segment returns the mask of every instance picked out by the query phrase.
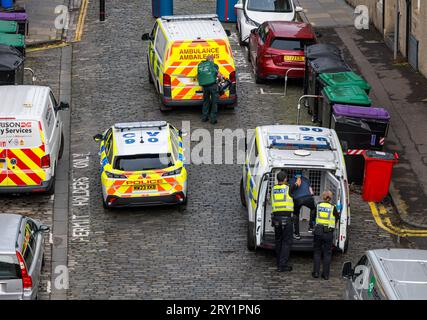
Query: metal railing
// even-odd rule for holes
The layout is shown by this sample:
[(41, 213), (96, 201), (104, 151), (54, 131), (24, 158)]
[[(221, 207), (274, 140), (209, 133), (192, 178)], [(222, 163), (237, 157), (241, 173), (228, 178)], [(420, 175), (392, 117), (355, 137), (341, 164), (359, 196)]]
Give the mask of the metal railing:
[(297, 119), (296, 124), (299, 125), (300, 113), (301, 105), (301, 101), (304, 99), (310, 98), (323, 99), (323, 96), (313, 95), (304, 95), (300, 97), (298, 101), (298, 107), (297, 105), (298, 110), (297, 115)]

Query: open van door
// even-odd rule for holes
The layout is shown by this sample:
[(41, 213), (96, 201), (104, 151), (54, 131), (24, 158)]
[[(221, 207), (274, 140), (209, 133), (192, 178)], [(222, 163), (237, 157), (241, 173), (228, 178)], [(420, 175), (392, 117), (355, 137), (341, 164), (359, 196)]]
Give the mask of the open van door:
[(262, 178), (260, 185), (258, 194), (257, 205), (255, 213), (255, 219), (256, 241), (256, 246), (259, 247), (263, 238), (264, 232), (264, 225), (265, 221), (264, 218), (264, 214), (266, 206), (266, 194), (268, 189), (269, 181), (269, 174), (265, 174)]
[[(340, 182), (335, 175), (334, 176), (331, 172), (327, 172), (325, 176), (325, 190), (329, 190), (333, 193), (333, 197), (332, 201), (335, 205), (339, 204), (343, 205), (343, 191)], [(344, 251), (345, 242), (346, 236), (346, 228), (341, 228), (341, 223), (338, 223), (338, 227), (336, 229), (334, 233), (334, 245), (338, 248)], [(345, 219), (346, 213), (345, 215), (345, 210), (341, 210), (340, 214), (341, 214), (340, 220)]]

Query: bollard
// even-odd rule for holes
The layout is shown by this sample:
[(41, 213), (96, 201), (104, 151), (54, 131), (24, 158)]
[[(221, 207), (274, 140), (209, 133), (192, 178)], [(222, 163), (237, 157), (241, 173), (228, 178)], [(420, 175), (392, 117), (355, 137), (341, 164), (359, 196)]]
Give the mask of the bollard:
[(105, 0), (100, 0), (100, 15), (99, 17), (100, 21), (105, 21)]

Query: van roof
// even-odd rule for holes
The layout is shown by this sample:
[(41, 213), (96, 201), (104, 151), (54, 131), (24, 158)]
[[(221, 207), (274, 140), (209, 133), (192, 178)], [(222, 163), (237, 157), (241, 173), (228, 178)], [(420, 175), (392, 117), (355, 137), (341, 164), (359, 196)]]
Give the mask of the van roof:
[(331, 170), (337, 169), (339, 165), (339, 157), (338, 150), (340, 150), (338, 138), (332, 129), (311, 126), (297, 125), (272, 125), (258, 127), (261, 135), (260, 147), (265, 150), (271, 166), (276, 167), (281, 167), (285, 165), (288, 167), (301, 167), (302, 165), (308, 167), (314, 167)]
[(24, 85), (13, 85), (11, 86), (0, 86), (0, 118), (7, 118), (26, 119), (30, 120), (35, 119), (41, 116), (44, 110), (46, 99), (50, 91), (49, 87)]
[(17, 232), (20, 225), (20, 222), (23, 217), (21, 215), (13, 214), (0, 214), (0, 253), (14, 253), (16, 249)]
[(405, 249), (379, 249), (377, 250), (371, 250), (367, 252), (376, 270), (381, 270), (378, 276), (383, 276), (384, 290), (394, 299), (418, 299), (427, 300), (427, 250)]
[(201, 14), (199, 15), (188, 15), (166, 16), (159, 18), (169, 40), (192, 40), (215, 39), (219, 39), (228, 38), (219, 20), (217, 15), (207, 14)]
[[(114, 125), (114, 130), (115, 140), (117, 148), (117, 152), (116, 156), (123, 156), (143, 154), (165, 154), (169, 152), (169, 127), (166, 121), (149, 121), (145, 122), (118, 123)], [(131, 134), (135, 134), (135, 137), (130, 138)]]

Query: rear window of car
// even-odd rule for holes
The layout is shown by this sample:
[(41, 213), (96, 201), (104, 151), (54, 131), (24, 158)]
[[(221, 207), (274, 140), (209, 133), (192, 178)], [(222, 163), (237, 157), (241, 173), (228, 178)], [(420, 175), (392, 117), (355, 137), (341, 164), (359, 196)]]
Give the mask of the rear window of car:
[(164, 169), (173, 166), (173, 160), (170, 154), (144, 154), (142, 155), (117, 156), (115, 162), (114, 169), (125, 171), (136, 171), (153, 170)]
[(17, 260), (15, 256), (9, 255), (0, 255), (0, 280), (4, 280), (19, 279), (21, 278), (21, 274), (19, 265)]
[(308, 46), (314, 43), (314, 40), (296, 39), (278, 38), (274, 38), (271, 42), (271, 43), (270, 47), (275, 49), (284, 50), (304, 50), (305, 46)]
[(247, 6), (248, 10), (253, 11), (274, 12), (292, 12), (292, 4), (291, 6), (290, 0), (248, 0), (248, 4)]

